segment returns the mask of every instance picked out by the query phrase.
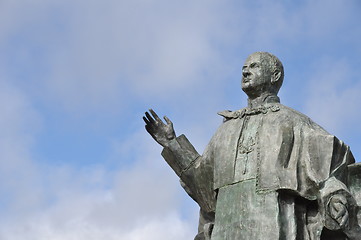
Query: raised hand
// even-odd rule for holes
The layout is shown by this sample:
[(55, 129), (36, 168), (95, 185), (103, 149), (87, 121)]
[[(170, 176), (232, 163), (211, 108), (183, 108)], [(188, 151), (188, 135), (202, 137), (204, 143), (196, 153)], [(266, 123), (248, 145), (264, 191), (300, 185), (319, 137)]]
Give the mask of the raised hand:
[(146, 124), (145, 127), (147, 131), (158, 143), (164, 147), (166, 147), (170, 141), (176, 137), (172, 122), (165, 116), (164, 115), (164, 120), (165, 120), (167, 124), (164, 123), (152, 109), (148, 109), (151, 114), (151, 115), (147, 112), (145, 112), (145, 116), (143, 116), (143, 119)]

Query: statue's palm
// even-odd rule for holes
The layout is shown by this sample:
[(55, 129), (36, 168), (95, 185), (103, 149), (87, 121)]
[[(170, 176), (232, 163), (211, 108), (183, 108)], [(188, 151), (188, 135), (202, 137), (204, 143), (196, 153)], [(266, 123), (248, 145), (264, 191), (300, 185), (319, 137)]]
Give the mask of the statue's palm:
[(173, 127), (173, 123), (165, 116), (164, 118), (167, 124), (164, 123), (152, 109), (148, 110), (151, 114), (151, 115), (147, 112), (145, 113), (145, 117), (143, 117), (144, 122), (145, 121), (146, 125), (145, 127), (147, 131), (158, 143), (164, 147), (168, 145), (169, 141), (175, 138), (175, 132)]

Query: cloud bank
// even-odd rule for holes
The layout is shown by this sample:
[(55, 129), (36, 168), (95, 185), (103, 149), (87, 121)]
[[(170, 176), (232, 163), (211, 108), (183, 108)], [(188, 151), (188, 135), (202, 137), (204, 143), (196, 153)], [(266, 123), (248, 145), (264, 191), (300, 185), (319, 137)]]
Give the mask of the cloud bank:
[(285, 65), (286, 77), (281, 96), (283, 103), (306, 113), (328, 130), (350, 144), (357, 159), (361, 158), (360, 122), (361, 116), (357, 109), (361, 94), (359, 62), (361, 50), (358, 42), (361, 32), (359, 11), (361, 7), (358, 1), (305, 1), (301, 3), (286, 3), (282, 1), (185, 1), (145, 0), (123, 1), (106, 0), (101, 2), (79, 0), (55, 2), (39, 0), (25, 2), (7, 0), (0, 3), (0, 110), (2, 114), (0, 121), (0, 205), (2, 212), (0, 219), (0, 239), (78, 239), (174, 240), (193, 239), (197, 225), (197, 208), (182, 190), (176, 177), (160, 156), (160, 149), (146, 133), (141, 119), (142, 113), (152, 106), (161, 115), (165, 114), (173, 120), (178, 134), (185, 133), (201, 153), (212, 134), (221, 121), (216, 115), (218, 110), (243, 108), (247, 102), (239, 87), (241, 66), (246, 56), (254, 51), (265, 50), (278, 55)]

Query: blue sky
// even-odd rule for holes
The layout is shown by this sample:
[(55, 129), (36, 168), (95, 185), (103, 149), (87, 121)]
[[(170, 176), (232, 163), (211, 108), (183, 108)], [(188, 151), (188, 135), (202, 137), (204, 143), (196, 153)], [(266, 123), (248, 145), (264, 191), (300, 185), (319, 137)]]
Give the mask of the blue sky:
[(241, 66), (248, 55), (255, 51), (269, 51), (280, 58), (285, 68), (285, 81), (280, 93), (281, 102), (308, 115), (327, 130), (349, 144), (357, 160), (361, 160), (361, 114), (359, 107), (361, 100), (361, 3), (357, 0), (254, 1), (218, 0), (196, 1), (144, 0), (118, 1), (52, 0), (1, 0), (0, 5), (0, 157), (0, 239), (15, 240), (68, 239), (177, 240), (192, 239), (197, 225), (197, 207), (182, 190), (175, 175), (160, 156), (161, 149), (144, 130), (142, 115), (149, 107), (173, 120), (177, 135), (184, 132), (201, 153), (222, 119), (215, 112), (226, 109), (238, 109), (246, 106), (246, 99), (240, 88)]

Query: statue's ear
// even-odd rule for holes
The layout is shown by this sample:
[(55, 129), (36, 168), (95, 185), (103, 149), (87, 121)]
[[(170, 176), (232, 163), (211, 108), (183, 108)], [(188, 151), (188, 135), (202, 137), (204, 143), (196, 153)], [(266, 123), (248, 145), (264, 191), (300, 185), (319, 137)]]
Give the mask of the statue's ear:
[(281, 73), (282, 75), (281, 71), (275, 71), (272, 75), (271, 80), (271, 84), (273, 84), (279, 81), (281, 77)]

